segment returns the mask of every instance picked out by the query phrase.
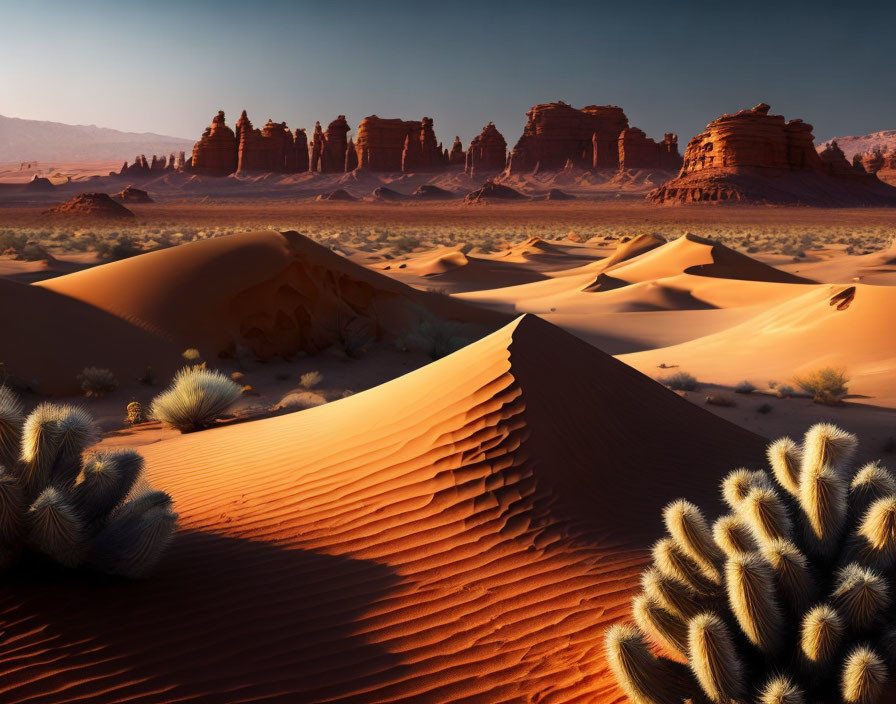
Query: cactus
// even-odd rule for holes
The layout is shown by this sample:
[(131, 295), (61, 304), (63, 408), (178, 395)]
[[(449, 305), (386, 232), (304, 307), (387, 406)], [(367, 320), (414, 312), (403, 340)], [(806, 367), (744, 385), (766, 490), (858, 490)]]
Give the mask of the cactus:
[[(663, 509), (668, 534), (656, 542), (652, 552), (653, 564), (642, 573), (642, 591), (632, 603), (640, 637), (650, 637), (670, 659), (654, 656), (643, 646), (652, 674), (684, 657), (689, 667), (691, 693), (682, 699), (693, 704), (805, 704), (809, 702), (871, 704), (879, 699), (890, 671), (896, 676), (896, 627), (892, 626), (891, 585), (896, 584), (896, 478), (878, 463), (869, 463), (853, 473), (848, 465), (856, 447), (856, 437), (827, 424), (812, 426), (800, 446), (784, 437), (767, 448), (772, 473), (738, 469), (726, 476), (721, 485), (722, 498), (733, 512), (717, 518), (710, 531), (699, 508), (682, 498)], [(639, 703), (660, 701), (671, 689), (661, 687)], [(666, 671), (677, 689), (680, 675), (673, 669)]]
[(743, 673), (744, 668), (734, 647), (730, 632), (721, 619), (713, 613), (703, 613), (692, 619), (688, 627), (688, 650), (691, 668), (706, 696), (713, 702), (721, 704), (740, 699), (745, 689)]
[(673, 663), (654, 657), (649, 650), (644, 636), (638, 629), (628, 626), (616, 625), (608, 630), (605, 641), (607, 660), (611, 670), (625, 693), (633, 704), (680, 704), (688, 693), (683, 679), (673, 668)]
[(4, 386), (0, 386), (0, 466), (10, 468), (15, 466), (19, 457), (21, 442), (21, 431), (24, 420), (23, 407), (11, 390)]
[(0, 454), (11, 455), (5, 443), (18, 439), (20, 448), (11, 465), (0, 468), (0, 567), (9, 567), (24, 549), (34, 550), (67, 567), (89, 564), (104, 572), (129, 576), (145, 576), (157, 563), (168, 546), (176, 528), (176, 516), (171, 509), (170, 497), (162, 492), (151, 492), (127, 501), (143, 469), (143, 461), (139, 454), (129, 451), (103, 452), (84, 460), (83, 452), (97, 439), (93, 420), (83, 409), (42, 403), (26, 419), (17, 400), (7, 389), (0, 389)]

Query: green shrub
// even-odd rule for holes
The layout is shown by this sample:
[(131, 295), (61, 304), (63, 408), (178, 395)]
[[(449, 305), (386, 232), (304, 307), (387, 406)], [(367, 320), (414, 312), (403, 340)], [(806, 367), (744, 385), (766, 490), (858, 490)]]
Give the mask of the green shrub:
[(698, 387), (697, 379), (689, 373), (683, 371), (657, 378), (657, 381), (670, 389), (687, 391), (694, 390)]
[(104, 368), (90, 367), (85, 367), (77, 378), (80, 383), (81, 388), (87, 397), (98, 397), (116, 391), (119, 385), (118, 381), (114, 374), (109, 370)]
[(300, 382), (301, 386), (307, 389), (311, 389), (320, 384), (323, 380), (323, 375), (316, 371), (313, 371), (300, 375)]
[(150, 415), (155, 418), (183, 432), (188, 432), (207, 428), (229, 409), (242, 393), (242, 387), (219, 372), (198, 368), (185, 368), (178, 372), (170, 387), (154, 398), (151, 405)]
[[(615, 625), (606, 635), (607, 658), (622, 690), (641, 704), (672, 701), (769, 704), (842, 701), (870, 704), (879, 698), (884, 682), (896, 667), (896, 630), (891, 619), (892, 589), (896, 572), (896, 479), (876, 462), (855, 471), (849, 464), (857, 446), (856, 437), (828, 424), (817, 424), (808, 431), (801, 446), (785, 437), (770, 445), (768, 455), (772, 473), (736, 469), (723, 481), (723, 497), (731, 512), (720, 517), (711, 529), (697, 506), (680, 499), (663, 511), (669, 535), (656, 544), (653, 563), (642, 575), (643, 592), (633, 599), (632, 610), (637, 627)], [(684, 685), (674, 660), (687, 662)]]
[(794, 382), (805, 392), (811, 395), (814, 402), (827, 405), (839, 405), (848, 392), (847, 383), (849, 379), (844, 369), (825, 367), (794, 378)]
[(38, 552), (66, 567), (90, 566), (103, 572), (131, 577), (145, 576), (156, 566), (167, 548), (176, 529), (177, 516), (173, 512), (171, 498), (163, 492), (139, 492), (134, 489), (143, 470), (143, 457), (132, 451), (101, 452), (85, 458), (84, 452), (97, 438), (93, 420), (83, 409), (43, 403), (25, 418), (17, 397), (5, 387), (0, 387), (0, 452), (3, 465), (0, 469), (0, 567), (10, 567), (26, 551)]

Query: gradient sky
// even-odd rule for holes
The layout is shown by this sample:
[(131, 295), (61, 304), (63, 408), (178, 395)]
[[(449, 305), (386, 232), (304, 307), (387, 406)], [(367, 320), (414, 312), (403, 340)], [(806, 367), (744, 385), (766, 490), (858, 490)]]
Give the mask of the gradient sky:
[(225, 109), (231, 126), (243, 107), (258, 127), (270, 117), (296, 127), (328, 122), (342, 112), (354, 129), (366, 114), (409, 119), (433, 116), (438, 138), (448, 145), (458, 133), (466, 144), (491, 119), (512, 146), (521, 132), (530, 105), (562, 99), (573, 105), (612, 104), (623, 106), (631, 122), (653, 137), (676, 131), (683, 144), (714, 117), (765, 101), (789, 118), (798, 116), (815, 125), (816, 139), (896, 128), (896, 2), (809, 2), (729, 0), (710, 2), (573, 2), (564, 0), (449, 2), (370, 0), (266, 1), (0, 0), (0, 115), (153, 132), (196, 139), (218, 109)]

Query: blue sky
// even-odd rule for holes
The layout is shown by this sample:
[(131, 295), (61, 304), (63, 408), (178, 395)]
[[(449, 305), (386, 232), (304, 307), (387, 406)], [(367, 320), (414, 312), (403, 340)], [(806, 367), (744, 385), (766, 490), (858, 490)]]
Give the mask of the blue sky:
[(270, 118), (306, 128), (344, 113), (353, 129), (366, 114), (408, 119), (433, 116), (438, 137), (448, 145), (458, 133), (466, 143), (491, 119), (511, 144), (518, 138), (530, 105), (561, 99), (578, 107), (588, 104), (622, 105), (632, 123), (654, 137), (677, 131), (683, 144), (714, 117), (765, 101), (777, 112), (813, 123), (817, 139), (896, 128), (896, 2), (781, 2), (718, 0), (714, 2), (576, 2), (557, 0), (503, 2), (303, 1), (160, 0), (153, 2), (90, 0), (0, 0), (0, 114), (197, 138), (218, 108), (226, 110), (231, 125), (244, 106), (256, 125)]

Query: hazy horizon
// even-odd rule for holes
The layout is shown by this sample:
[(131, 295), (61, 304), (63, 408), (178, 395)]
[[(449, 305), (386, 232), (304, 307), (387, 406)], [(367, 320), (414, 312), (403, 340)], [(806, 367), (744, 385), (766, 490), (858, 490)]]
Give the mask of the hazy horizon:
[(682, 145), (718, 115), (768, 102), (773, 112), (812, 123), (817, 141), (896, 128), (896, 98), (890, 86), (895, 62), (888, 37), (896, 17), (896, 6), (870, 3), (832, 9), (821, 3), (780, 4), (756, 2), (740, 7), (704, 2), (678, 3), (672, 13), (667, 2), (608, 8), (582, 2), (452, 3), (431, 7), (405, 2), (361, 3), (350, 0), (335, 6), (273, 0), (259, 10), (233, 1), (178, 3), (165, 0), (146, 6), (90, 0), (74, 5), (54, 0), (37, 0), (26, 5), (8, 3), (0, 31), (0, 60), (17, 69), (3, 74), (1, 115), (197, 139), (218, 109), (224, 109), (231, 126), (244, 107), (257, 127), (270, 118), (310, 130), (318, 119), (323, 125), (344, 113), (354, 133), (362, 117), (434, 118), (437, 137), (448, 146), (458, 134), (465, 145), (491, 120), (512, 146), (523, 129), (526, 110), (536, 103), (564, 100), (576, 107), (592, 104), (620, 104), (633, 124), (657, 139), (665, 132), (676, 132)]

